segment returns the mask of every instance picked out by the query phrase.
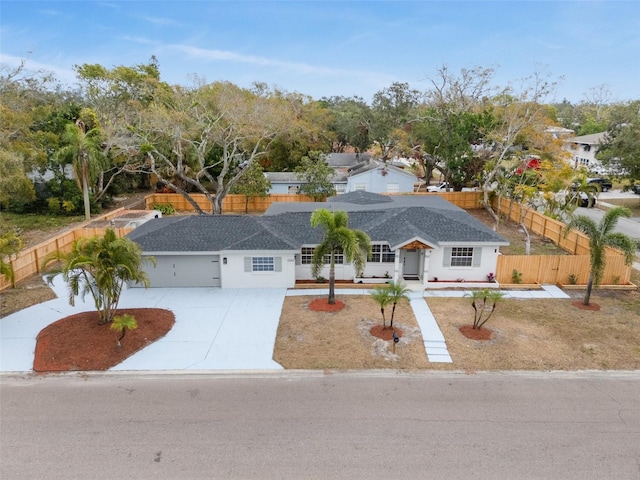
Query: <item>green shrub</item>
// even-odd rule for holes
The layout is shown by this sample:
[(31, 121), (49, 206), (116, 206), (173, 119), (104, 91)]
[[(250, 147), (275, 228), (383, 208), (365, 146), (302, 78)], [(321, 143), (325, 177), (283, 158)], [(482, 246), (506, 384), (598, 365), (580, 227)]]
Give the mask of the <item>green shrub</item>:
[(522, 282), (522, 273), (518, 272), (515, 268), (512, 273), (512, 282), (515, 284), (521, 284)]
[(49, 197), (47, 200), (47, 204), (49, 212), (57, 215), (60, 214), (61, 210), (61, 202), (59, 198), (57, 197)]
[(152, 208), (155, 210), (159, 211), (164, 215), (170, 215), (176, 213), (176, 211), (173, 205), (171, 204), (154, 204)]

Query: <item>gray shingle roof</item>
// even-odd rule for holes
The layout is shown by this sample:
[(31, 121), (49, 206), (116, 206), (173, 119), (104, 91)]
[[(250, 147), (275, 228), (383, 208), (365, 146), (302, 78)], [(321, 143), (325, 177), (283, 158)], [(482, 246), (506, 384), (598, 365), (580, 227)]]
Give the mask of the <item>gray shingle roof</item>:
[(310, 214), (317, 209), (344, 210), (349, 213), (349, 226), (366, 232), (374, 242), (387, 242), (393, 247), (419, 238), (433, 246), (452, 243), (506, 245), (506, 240), (469, 214), (439, 196), (388, 196), (359, 191), (333, 197), (328, 203), (303, 202), (297, 203), (274, 203), (263, 217), (235, 215), (168, 217), (148, 221), (127, 236), (139, 243), (145, 252), (179, 251), (268, 250), (299, 250), (302, 245), (313, 245), (322, 241), (323, 231), (319, 228), (312, 228), (310, 224)]

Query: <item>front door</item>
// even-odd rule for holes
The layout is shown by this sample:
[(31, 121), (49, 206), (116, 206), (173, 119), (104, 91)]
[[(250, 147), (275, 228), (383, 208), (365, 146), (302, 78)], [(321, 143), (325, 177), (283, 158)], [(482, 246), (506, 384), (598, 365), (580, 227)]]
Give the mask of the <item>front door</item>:
[(419, 269), (420, 251), (417, 249), (403, 249), (403, 267), (402, 274), (405, 279), (406, 280), (410, 279), (406, 277), (414, 277), (411, 279), (419, 279), (419, 274), (418, 276)]

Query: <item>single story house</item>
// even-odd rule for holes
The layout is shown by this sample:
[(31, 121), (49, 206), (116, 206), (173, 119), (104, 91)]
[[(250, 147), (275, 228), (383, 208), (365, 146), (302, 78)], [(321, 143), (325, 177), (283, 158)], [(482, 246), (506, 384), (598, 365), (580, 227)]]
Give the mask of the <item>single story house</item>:
[[(359, 191), (332, 197), (327, 202), (274, 203), (263, 216), (227, 215), (172, 216), (149, 220), (127, 236), (140, 245), (144, 254), (155, 257), (156, 265), (145, 266), (153, 287), (190, 287), (203, 286), (229, 288), (292, 288), (297, 280), (313, 280), (311, 262), (314, 247), (323, 240), (323, 230), (310, 225), (310, 214), (318, 208), (348, 211), (349, 227), (365, 231), (372, 240), (372, 254), (366, 265), (364, 277), (385, 277), (396, 280), (420, 281), (426, 288), (433, 281), (486, 281), (488, 275), (495, 272), (500, 247), (509, 242), (460, 208), (438, 196), (389, 196)], [(344, 258), (338, 253), (336, 265), (336, 279), (367, 283), (366, 279), (356, 278), (353, 266), (344, 262)], [(327, 265), (320, 274), (326, 278), (329, 270)]]
[[(327, 162), (334, 170), (334, 174), (330, 180), (338, 194), (360, 190), (378, 193), (408, 193), (416, 191), (424, 181), (418, 178), (412, 173), (396, 166), (373, 159), (367, 154), (331, 154), (327, 156)], [(271, 184), (270, 194), (293, 194), (298, 193), (303, 182), (295, 172), (265, 172), (264, 174)]]

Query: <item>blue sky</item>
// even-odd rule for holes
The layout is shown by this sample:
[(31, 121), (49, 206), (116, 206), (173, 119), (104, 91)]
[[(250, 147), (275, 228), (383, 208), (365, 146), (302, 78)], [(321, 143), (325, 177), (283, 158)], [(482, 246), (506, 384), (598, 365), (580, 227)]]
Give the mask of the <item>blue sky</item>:
[(194, 73), (208, 82), (226, 80), (246, 88), (256, 81), (319, 98), (336, 95), (359, 95), (369, 102), (374, 93), (398, 81), (424, 91), (440, 66), (447, 65), (450, 70), (480, 66), (496, 69), (495, 83), (503, 86), (541, 69), (553, 78), (563, 77), (552, 100), (582, 101), (589, 90), (605, 83), (615, 100), (640, 99), (640, 2), (594, 1), (392, 1), (101, 1), (0, 1), (0, 64), (15, 65), (28, 56), (28, 68), (51, 70), (61, 81), (74, 82), (74, 64), (98, 63), (107, 67), (145, 63), (154, 54), (160, 65), (162, 79), (170, 83), (191, 84)]

